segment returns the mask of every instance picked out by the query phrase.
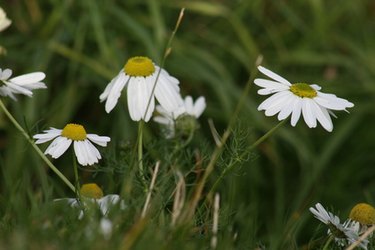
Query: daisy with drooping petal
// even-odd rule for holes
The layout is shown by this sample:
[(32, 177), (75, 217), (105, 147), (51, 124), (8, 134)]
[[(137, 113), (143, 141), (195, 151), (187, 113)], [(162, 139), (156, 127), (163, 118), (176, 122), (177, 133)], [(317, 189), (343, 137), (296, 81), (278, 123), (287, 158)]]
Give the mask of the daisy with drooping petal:
[(157, 105), (156, 109), (159, 115), (154, 117), (154, 121), (163, 125), (166, 127), (166, 134), (167, 138), (172, 138), (175, 134), (175, 130), (178, 129), (185, 130), (185, 128), (189, 131), (196, 128), (196, 119), (198, 119), (206, 108), (206, 102), (203, 96), (199, 97), (194, 103), (191, 96), (186, 96), (184, 100), (183, 105), (171, 112), (166, 111), (161, 105)]
[(45, 78), (45, 74), (42, 72), (38, 72), (30, 73), (11, 78), (10, 78), (12, 74), (12, 70), (8, 69), (2, 70), (0, 67), (0, 83), (2, 83), (2, 86), (0, 86), (0, 95), (4, 96), (8, 96), (15, 100), (16, 100), (15, 94), (21, 94), (26, 95), (30, 97), (33, 95), (32, 90), (37, 89), (42, 89), (47, 88), (45, 84), (41, 81)]
[[(150, 119), (155, 107), (155, 98), (166, 111), (171, 112), (182, 104), (182, 99), (179, 93), (179, 81), (175, 78), (169, 75), (167, 71), (161, 69), (148, 58), (139, 56), (137, 57), (133, 57), (128, 60), (124, 67), (114, 79), (108, 84), (103, 93), (99, 97), (101, 102), (106, 101), (105, 106), (106, 113), (109, 113), (116, 105), (121, 94), (122, 89), (126, 86), (127, 88), (127, 97), (128, 107), (131, 119), (135, 121), (144, 120), (146, 123)], [(161, 74), (158, 76), (159, 69)]]
[(315, 84), (311, 85), (304, 83), (296, 83), (292, 84), (287, 80), (273, 72), (261, 66), (258, 66), (258, 70), (273, 80), (256, 78), (253, 83), (263, 88), (257, 91), (259, 95), (268, 95), (273, 94), (259, 105), (258, 110), (265, 110), (265, 116), (272, 116), (278, 114), (278, 119), (283, 120), (291, 115), (291, 125), (295, 127), (302, 113), (304, 119), (309, 128), (313, 128), (317, 126), (317, 120), (323, 127), (323, 128), (330, 132), (333, 130), (333, 126), (330, 114), (333, 115), (332, 110), (345, 110), (354, 106), (354, 104), (333, 94), (328, 94), (320, 92), (321, 87)]
[[(329, 212), (319, 203), (314, 206), (309, 208), (310, 212), (314, 214), (315, 218), (316, 218), (328, 226), (329, 230), (328, 229), (328, 234), (333, 236), (337, 245), (344, 247), (355, 242), (359, 239), (358, 229), (351, 224), (347, 222), (341, 224), (339, 217)], [(363, 241), (360, 246), (364, 249), (368, 249), (367, 248), (368, 241)]]
[(89, 165), (93, 165), (94, 163), (98, 163), (98, 160), (101, 159), (101, 155), (97, 149), (92, 143), (105, 147), (110, 140), (110, 138), (106, 136), (99, 136), (95, 134), (87, 134), (85, 129), (82, 125), (76, 124), (68, 124), (62, 129), (50, 128), (49, 130), (45, 130), (43, 134), (38, 134), (33, 136), (34, 139), (37, 139), (36, 144), (39, 144), (53, 140), (53, 141), (48, 147), (45, 152), (46, 155), (50, 155), (55, 159), (60, 157), (69, 147), (73, 142), (75, 154), (79, 163), (84, 166)]

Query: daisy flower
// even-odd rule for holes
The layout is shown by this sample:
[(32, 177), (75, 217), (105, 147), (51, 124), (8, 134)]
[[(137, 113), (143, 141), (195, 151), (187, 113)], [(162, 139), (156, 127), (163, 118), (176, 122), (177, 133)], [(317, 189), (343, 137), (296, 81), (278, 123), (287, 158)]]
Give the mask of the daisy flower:
[(315, 84), (311, 85), (304, 83), (296, 83), (292, 84), (287, 80), (273, 72), (261, 66), (258, 66), (258, 70), (273, 80), (255, 78), (254, 83), (263, 88), (257, 91), (259, 95), (268, 95), (273, 94), (259, 105), (258, 110), (265, 110), (265, 116), (272, 116), (278, 113), (278, 119), (283, 120), (291, 115), (291, 125), (295, 127), (302, 113), (304, 119), (309, 128), (313, 128), (317, 126), (317, 120), (323, 127), (323, 128), (330, 132), (333, 130), (333, 126), (330, 114), (334, 116), (331, 110), (345, 110), (354, 106), (354, 104), (333, 94), (329, 94), (321, 92), (320, 93), (321, 87)]
[[(126, 86), (127, 88), (127, 97), (128, 107), (131, 119), (135, 121), (140, 121), (141, 119), (147, 122), (150, 119), (155, 107), (155, 98), (166, 111), (171, 112), (183, 103), (179, 93), (179, 81), (175, 78), (169, 75), (168, 72), (160, 68), (147, 57), (141, 57), (133, 57), (128, 60), (124, 67), (114, 79), (108, 84), (103, 93), (99, 97), (101, 102), (106, 101), (105, 106), (106, 113), (109, 113), (116, 105), (121, 94), (122, 89)], [(150, 102), (149, 107), (147, 107), (149, 102)], [(160, 72), (158, 77), (159, 70)]]
[(80, 190), (81, 198), (80, 202), (77, 198), (67, 198), (55, 199), (56, 202), (66, 202), (71, 207), (75, 208), (80, 209), (78, 219), (82, 219), (84, 215), (85, 211), (91, 208), (98, 208), (102, 216), (107, 216), (110, 210), (114, 206), (119, 205), (121, 210), (124, 210), (126, 206), (124, 200), (121, 199), (119, 195), (115, 194), (104, 195), (102, 190), (97, 184), (93, 183), (83, 184)]
[[(328, 226), (329, 229), (328, 232), (329, 235), (333, 235), (335, 240), (336, 244), (340, 246), (345, 246), (352, 243), (357, 241), (359, 238), (358, 229), (351, 224), (347, 222), (341, 224), (339, 217), (329, 212), (319, 203), (314, 206), (309, 208), (310, 212), (313, 213), (315, 218), (316, 218)], [(368, 242), (364, 242), (361, 246), (365, 249)]]
[(0, 86), (0, 95), (4, 96), (8, 96), (15, 100), (16, 100), (15, 94), (22, 94), (31, 97), (33, 93), (32, 92), (33, 89), (38, 89), (47, 88), (45, 84), (41, 81), (45, 78), (45, 74), (42, 72), (38, 72), (30, 73), (11, 78), (10, 78), (12, 74), (12, 70), (8, 69), (2, 70), (0, 67), (0, 83), (2, 83), (2, 86)]
[(6, 16), (6, 14), (2, 8), (0, 6), (0, 32), (7, 28), (11, 23), (11, 22)]
[(99, 152), (96, 148), (91, 142), (99, 145), (105, 147), (110, 140), (110, 138), (106, 136), (99, 136), (95, 134), (87, 134), (85, 129), (82, 125), (76, 124), (68, 124), (62, 129), (51, 128), (42, 132), (45, 134), (38, 134), (33, 136), (34, 139), (37, 139), (36, 144), (39, 144), (53, 140), (53, 141), (48, 147), (45, 152), (46, 155), (50, 155), (55, 159), (60, 157), (69, 147), (73, 141), (75, 154), (79, 163), (84, 166), (89, 165), (94, 165), (92, 164), (97, 163), (101, 156)]
[(186, 96), (182, 105), (173, 111), (169, 112), (159, 105), (157, 105), (156, 109), (159, 114), (153, 118), (154, 121), (163, 125), (166, 127), (167, 138), (171, 138), (175, 135), (175, 131), (176, 127), (183, 127), (182, 130), (186, 130), (184, 128), (191, 130), (191, 128), (195, 129), (197, 127), (195, 123), (197, 118), (198, 119), (206, 108), (206, 102), (203, 96), (199, 97), (194, 103), (191, 96)]

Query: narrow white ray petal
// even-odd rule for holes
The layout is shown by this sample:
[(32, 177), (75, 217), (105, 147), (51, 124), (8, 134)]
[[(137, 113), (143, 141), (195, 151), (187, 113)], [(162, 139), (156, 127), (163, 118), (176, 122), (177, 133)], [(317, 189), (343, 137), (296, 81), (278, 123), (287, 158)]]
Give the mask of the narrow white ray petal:
[(15, 84), (11, 82), (5, 82), (6, 86), (10, 88), (12, 92), (16, 93), (17, 94), (23, 94), (28, 96), (32, 96), (32, 92), (29, 90), (25, 88)]
[(87, 138), (93, 142), (101, 146), (106, 147), (108, 142), (110, 142), (110, 137), (105, 136), (101, 136), (94, 134), (87, 134)]
[(276, 93), (268, 98), (259, 105), (258, 110), (265, 110), (272, 106), (275, 102), (276, 101), (280, 98), (288, 94), (289, 91), (284, 91)]
[(165, 117), (160, 116), (157, 116), (153, 117), (153, 120), (158, 123), (166, 125), (174, 123), (173, 122), (173, 120), (171, 119), (169, 119)]
[(312, 84), (309, 86), (318, 91), (322, 89), (321, 88), (320, 86), (315, 84)]
[(99, 96), (100, 102), (102, 102), (107, 99), (110, 92), (113, 87), (114, 84), (120, 76), (123, 71), (124, 70), (120, 70), (120, 71), (107, 85), (105, 89), (101, 95)]
[(120, 96), (121, 96), (121, 92), (126, 85), (129, 80), (129, 77), (127, 76), (122, 72), (121, 71), (116, 80), (109, 91), (105, 105), (105, 109), (108, 114), (116, 105)]
[(333, 130), (333, 126), (332, 121), (326, 109), (326, 108), (323, 107), (319, 105), (313, 101), (312, 104), (314, 106), (313, 108), (315, 111), (316, 117), (319, 122), (323, 127), (325, 129), (329, 132), (330, 132)]
[(296, 125), (300, 117), (302, 108), (302, 98), (298, 97), (295, 100), (293, 107), (292, 115), (291, 120), (291, 125), (294, 126)]
[(294, 104), (297, 100), (298, 102), (298, 97), (291, 93), (291, 94), (288, 98), (288, 99), (285, 103), (284, 107), (281, 109), (279, 114), (278, 115), (278, 120), (280, 120), (280, 121), (285, 119), (292, 113), (294, 106)]
[(260, 66), (258, 66), (258, 70), (267, 76), (278, 82), (282, 83), (288, 86), (291, 86), (291, 83), (287, 80), (279, 75), (264, 67)]
[(311, 103), (314, 101), (310, 98), (303, 98), (302, 109), (302, 113), (305, 121), (309, 128), (315, 128), (317, 124), (315, 112)]
[(287, 102), (290, 98), (290, 93), (289, 95), (288, 91), (285, 91), (283, 95), (279, 95), (281, 96), (276, 100), (266, 109), (265, 114), (267, 116), (272, 116), (278, 113), (282, 109), (284, 108)]
[(318, 91), (318, 96), (315, 97), (314, 100), (315, 101), (320, 105), (326, 108), (334, 110), (345, 110), (346, 108), (350, 108), (354, 106), (354, 104), (342, 98), (340, 98), (332, 94), (327, 94), (319, 92)]
[(193, 100), (191, 96), (186, 96), (184, 100), (184, 104), (186, 111), (186, 113), (191, 114), (193, 113)]
[(84, 141), (74, 141), (74, 151), (77, 158), (79, 164), (83, 166), (86, 166), (88, 163), (88, 158), (85, 146), (84, 145)]
[(202, 96), (198, 98), (195, 103), (193, 109), (193, 113), (190, 115), (194, 115), (197, 118), (199, 118), (205, 109), (206, 107), (206, 102), (204, 97)]
[(12, 74), (12, 70), (8, 69), (6, 69), (2, 71), (0, 75), (0, 80), (7, 80)]
[(270, 80), (266, 79), (262, 79), (258, 78), (254, 80), (254, 84), (255, 84), (263, 88), (273, 90), (284, 90), (289, 89), (289, 86), (285, 85), (285, 84)]
[[(128, 97), (128, 106), (131, 119), (135, 121), (138, 121), (142, 119), (147, 122), (151, 116), (152, 112), (154, 111), (154, 107), (155, 103), (154, 96), (151, 96), (152, 86), (148, 86), (148, 83), (144, 77), (134, 77), (129, 80), (128, 91), (127, 95)], [(150, 104), (148, 108), (147, 107), (149, 100), (151, 100)], [(146, 115), (146, 108), (148, 113)]]
[(33, 136), (34, 139), (38, 139), (34, 142), (37, 144), (40, 144), (51, 140), (61, 135), (61, 131), (57, 130), (48, 130), (43, 132), (46, 132), (43, 134), (37, 134)]
[(46, 150), (45, 153), (51, 155), (54, 159), (58, 158), (68, 149), (71, 144), (72, 140), (69, 139), (61, 136), (54, 139), (54, 140), (49, 146)]
[(94, 163), (98, 163), (99, 159), (101, 159), (101, 156), (98, 150), (89, 140), (85, 140), (84, 143), (84, 145), (86, 149), (88, 160), (88, 165), (93, 165)]
[(34, 83), (24, 84), (21, 86), (29, 90), (38, 89), (44, 89), (48, 87), (42, 82), (36, 82)]
[(155, 96), (158, 101), (162, 107), (166, 109), (168, 112), (172, 112), (180, 106), (183, 105), (183, 101), (178, 90), (177, 92), (175, 87), (178, 86), (169, 79), (169, 78), (170, 77), (163, 74), (160, 74), (158, 82), (155, 88)]
[(24, 85), (38, 82), (42, 81), (45, 77), (45, 74), (42, 72), (36, 72), (32, 73), (26, 74), (9, 79), (9, 81), (14, 83), (18, 85)]

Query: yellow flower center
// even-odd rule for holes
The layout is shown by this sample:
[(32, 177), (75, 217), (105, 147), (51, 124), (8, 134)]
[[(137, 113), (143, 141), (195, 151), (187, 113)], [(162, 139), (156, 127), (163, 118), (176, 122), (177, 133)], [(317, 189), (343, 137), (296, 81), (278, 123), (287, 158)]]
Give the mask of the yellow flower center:
[(368, 204), (364, 203), (359, 203), (353, 207), (350, 213), (349, 218), (362, 224), (367, 225), (375, 224), (375, 208), (372, 206)]
[(305, 83), (296, 83), (291, 85), (290, 87), (290, 91), (294, 94), (300, 97), (305, 98), (303, 97), (309, 98), (313, 98), (317, 96), (317, 93), (315, 89), (314, 89), (309, 85)]
[(124, 71), (127, 75), (136, 77), (143, 76), (141, 77), (146, 77), (151, 75), (155, 72), (155, 68), (153, 63), (149, 58), (140, 56), (136, 56), (138, 57), (133, 57), (128, 60), (124, 67)]
[(85, 130), (83, 126), (78, 124), (74, 124), (70, 123), (72, 124), (67, 124), (64, 128), (61, 135), (72, 140), (79, 141), (85, 140), (87, 135)]
[(103, 197), (103, 192), (101, 188), (95, 183), (87, 183), (89, 184), (84, 184), (81, 186), (80, 193), (83, 196), (89, 198), (99, 199)]

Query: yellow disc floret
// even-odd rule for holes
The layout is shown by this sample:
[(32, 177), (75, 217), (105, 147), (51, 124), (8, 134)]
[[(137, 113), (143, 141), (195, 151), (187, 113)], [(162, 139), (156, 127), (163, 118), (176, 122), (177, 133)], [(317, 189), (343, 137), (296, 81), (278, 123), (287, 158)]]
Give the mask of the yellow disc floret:
[(365, 225), (370, 225), (375, 224), (375, 208), (372, 206), (368, 204), (364, 203), (360, 203), (356, 205), (352, 208), (352, 209), (349, 216), (350, 219), (358, 222)]
[(137, 56), (138, 57), (133, 57), (128, 60), (124, 67), (124, 71), (127, 75), (135, 77), (146, 77), (151, 75), (155, 72), (155, 68), (153, 63), (149, 58), (145, 57)]
[(290, 87), (290, 91), (294, 94), (300, 97), (305, 98), (303, 97), (309, 98), (313, 98), (317, 96), (317, 91), (309, 85), (305, 83), (296, 83), (291, 85)]
[(99, 199), (103, 197), (103, 192), (102, 190), (97, 184), (93, 183), (87, 183), (89, 184), (84, 184), (81, 186), (80, 193), (83, 196), (87, 198), (90, 198)]
[(63, 136), (72, 140), (79, 141), (85, 140), (87, 136), (86, 132), (83, 126), (78, 124), (74, 124), (70, 123), (72, 124), (67, 124), (62, 131), (62, 136)]

